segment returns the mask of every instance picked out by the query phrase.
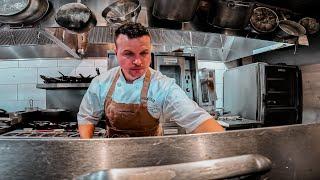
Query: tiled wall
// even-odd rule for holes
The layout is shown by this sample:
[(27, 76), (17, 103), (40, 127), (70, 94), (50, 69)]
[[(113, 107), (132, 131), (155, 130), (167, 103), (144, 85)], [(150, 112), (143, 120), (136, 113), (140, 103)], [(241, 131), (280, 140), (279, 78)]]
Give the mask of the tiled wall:
[[(74, 76), (80, 73), (85, 76), (92, 75), (96, 75), (95, 69), (98, 67), (101, 73), (107, 70), (107, 60), (102, 58), (100, 59), (92, 59), (80, 60), (66, 59), (56, 60), (52, 59), (42, 60), (4, 61), (0, 61), (0, 109), (4, 109), (10, 112), (15, 111), (23, 110), (27, 107), (29, 107), (29, 101), (31, 98), (34, 102), (34, 107), (46, 108), (46, 97), (45, 90), (36, 88), (36, 83), (43, 83), (43, 80), (39, 76), (42, 75), (54, 77), (61, 76), (58, 72), (59, 71), (65, 75), (70, 75)], [(214, 69), (216, 74), (216, 86), (218, 99), (215, 106), (218, 108), (222, 107), (223, 89), (223, 80), (222, 75), (226, 68), (224, 64), (219, 62), (205, 62), (203, 61), (198, 64), (199, 68), (203, 68)]]
[(46, 108), (46, 100), (45, 90), (36, 88), (36, 83), (43, 83), (43, 81), (39, 76), (42, 75), (54, 77), (61, 76), (58, 72), (59, 71), (65, 75), (70, 75), (74, 76), (81, 73), (85, 76), (92, 75), (96, 75), (95, 67), (99, 67), (101, 74), (107, 69), (107, 59), (93, 59), (81, 60), (65, 59), (61, 60), (57, 59), (48, 59), (46, 60), (34, 60), (12, 61), (14, 60), (6, 61), (0, 61), (0, 108), (6, 110), (10, 112), (23, 110), (27, 107), (29, 107), (29, 100), (32, 99), (34, 103), (34, 107)]

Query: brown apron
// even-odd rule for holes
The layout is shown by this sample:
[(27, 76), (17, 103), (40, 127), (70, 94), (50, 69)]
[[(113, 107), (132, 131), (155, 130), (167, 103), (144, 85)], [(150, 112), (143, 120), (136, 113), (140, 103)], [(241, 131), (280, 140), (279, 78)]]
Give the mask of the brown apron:
[(150, 70), (148, 69), (145, 76), (142, 89), (141, 94), (140, 104), (132, 104), (118, 103), (112, 100), (112, 95), (115, 89), (116, 82), (119, 78), (121, 69), (120, 68), (113, 80), (105, 100), (104, 109), (106, 116), (106, 129), (107, 131), (106, 136), (110, 138), (121, 137), (131, 137), (150, 136), (154, 136), (161, 135), (161, 129), (159, 124), (159, 120), (152, 117), (149, 113), (147, 109), (147, 97), (148, 89), (150, 84), (151, 78)]

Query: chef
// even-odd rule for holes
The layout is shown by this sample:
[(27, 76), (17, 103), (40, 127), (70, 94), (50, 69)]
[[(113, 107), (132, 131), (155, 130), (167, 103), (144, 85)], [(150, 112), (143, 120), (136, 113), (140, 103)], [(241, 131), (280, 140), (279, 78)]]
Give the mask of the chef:
[(115, 32), (115, 53), (120, 66), (111, 69), (105, 73), (100, 75), (93, 79), (81, 103), (77, 117), (79, 126), (79, 131), (81, 138), (92, 138), (95, 126), (104, 115), (106, 119), (106, 136), (111, 138), (116, 137), (128, 137), (157, 136), (162, 134), (161, 123), (169, 120), (175, 122), (186, 130), (187, 133), (199, 133), (225, 131), (214, 118), (190, 99), (180, 87), (176, 84), (174, 79), (168, 77), (150, 68), (151, 58), (151, 38), (147, 28), (138, 23), (129, 23), (119, 27)]

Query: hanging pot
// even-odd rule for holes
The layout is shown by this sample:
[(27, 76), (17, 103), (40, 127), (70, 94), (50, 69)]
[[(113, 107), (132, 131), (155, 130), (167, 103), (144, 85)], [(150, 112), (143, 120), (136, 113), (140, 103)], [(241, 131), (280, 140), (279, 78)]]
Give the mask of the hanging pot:
[(30, 24), (35, 22), (39, 20), (45, 15), (49, 8), (49, 4), (48, 0), (0, 0), (0, 22), (6, 24)]
[(89, 31), (96, 25), (97, 21), (95, 16), (89, 8), (85, 5), (81, 3), (69, 3), (60, 7), (56, 15), (55, 19), (57, 23), (58, 24), (68, 30), (72, 33), (85, 33)]
[(172, 20), (176, 21), (185, 22), (190, 21), (195, 13), (199, 4), (199, 0), (155, 0), (153, 6), (153, 8), (152, 15), (160, 19)]
[(209, 13), (208, 18), (207, 20), (210, 25), (221, 28), (237, 30), (241, 30), (243, 29), (248, 25), (251, 14), (253, 9), (254, 3), (254, 2), (237, 1), (229, 0), (219, 0), (214, 3), (212, 3), (209, 9)]

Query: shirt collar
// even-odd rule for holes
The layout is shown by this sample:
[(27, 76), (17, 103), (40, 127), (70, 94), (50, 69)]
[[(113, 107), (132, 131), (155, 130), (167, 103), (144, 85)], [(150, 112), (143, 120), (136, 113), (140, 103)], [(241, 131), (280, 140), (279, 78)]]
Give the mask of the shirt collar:
[[(132, 84), (133, 84), (143, 81), (146, 73), (145, 72), (142, 76), (135, 80), (134, 80)], [(127, 83), (125, 78), (124, 77), (124, 76), (121, 70), (120, 71), (120, 76), (119, 79), (122, 80), (120, 81), (128, 84), (130, 83)]]

